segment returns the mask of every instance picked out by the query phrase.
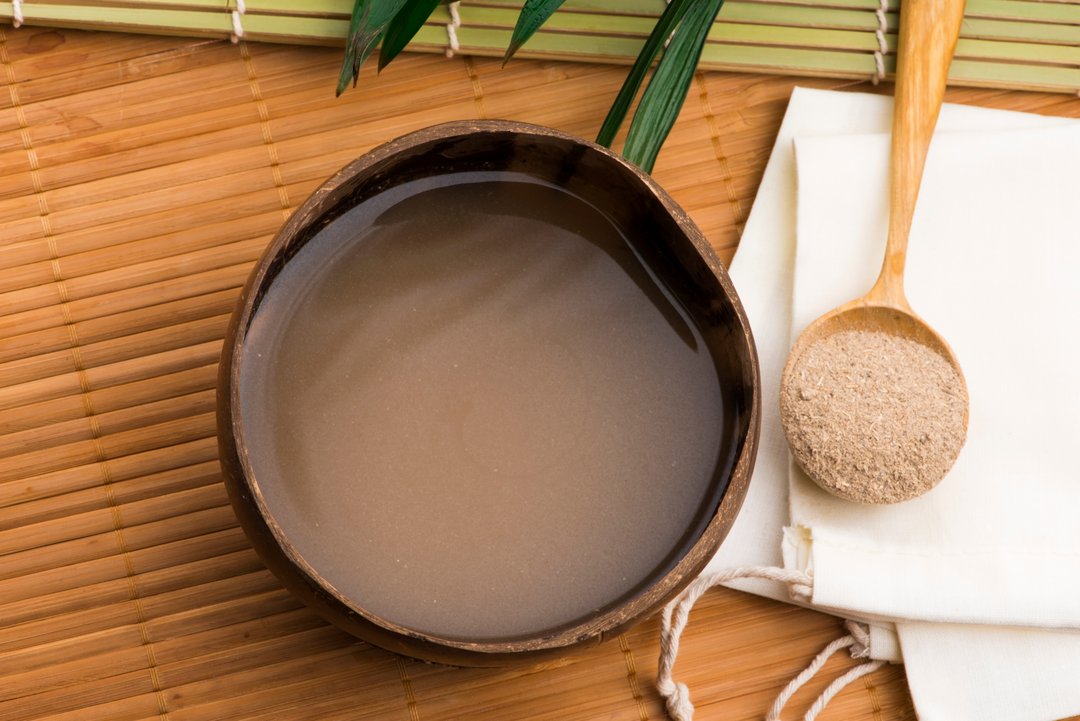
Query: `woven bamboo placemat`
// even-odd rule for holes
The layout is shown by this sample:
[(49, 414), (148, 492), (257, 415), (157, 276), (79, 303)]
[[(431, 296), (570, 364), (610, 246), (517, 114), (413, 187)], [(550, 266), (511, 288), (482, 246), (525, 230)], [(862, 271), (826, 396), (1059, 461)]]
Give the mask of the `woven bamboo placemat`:
[[(803, 76), (865, 79), (890, 77), (893, 72), (900, 0), (727, 0), (707, 40), (700, 63), (707, 69), (764, 72)], [(342, 45), (354, 0), (33, 0), (0, 3), (0, 19), (71, 28), (105, 29), (215, 38), (242, 36), (255, 41)], [(949, 81), (954, 85), (1076, 93), (1080, 87), (1080, 4), (1075, 0), (969, 0)], [(664, 0), (567, 0), (522, 50), (519, 56), (627, 63), (633, 60), (664, 7)], [(440, 5), (409, 46), (415, 50), (441, 53), (452, 43), (448, 25), (453, 25), (453, 39), (466, 54), (502, 57), (523, 0), (462, 0), (454, 4), (455, 13)]]
[[(652, 686), (658, 648), (655, 619), (615, 640), (543, 669), (460, 670), (404, 660), (346, 637), (300, 606), (261, 565), (237, 526), (219, 477), (213, 412), (216, 363), (228, 314), (251, 264), (290, 210), (338, 167), (374, 145), (433, 122), (469, 117), (508, 117), (547, 124), (592, 137), (622, 79), (618, 68), (522, 61), (500, 71), (496, 61), (405, 56), (377, 80), (367, 72), (359, 90), (334, 100), (338, 51), (65, 31), (0, 29), (0, 65), (6, 92), (0, 93), (0, 720), (410, 719), (663, 719), (662, 707)], [(790, 79), (701, 73), (655, 173), (705, 230), (721, 257), (730, 260), (793, 83)], [(701, 718), (758, 719), (780, 687), (841, 630), (836, 619), (721, 589), (707, 595), (694, 616), (677, 672), (692, 687)], [(826, 712), (824, 719), (913, 719), (901, 668), (887, 668), (846, 689)], [(1075, 115), (1080, 107), (1060, 96), (968, 91), (952, 99)], [(791, 714), (800, 714), (834, 673), (854, 662), (838, 658), (791, 703)]]

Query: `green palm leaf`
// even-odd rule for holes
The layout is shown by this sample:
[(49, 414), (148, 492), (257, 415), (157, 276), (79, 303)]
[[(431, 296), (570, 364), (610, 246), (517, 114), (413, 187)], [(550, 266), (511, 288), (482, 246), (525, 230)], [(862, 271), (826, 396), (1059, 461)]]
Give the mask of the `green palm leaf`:
[(673, 0), (666, 8), (639, 53), (605, 119), (597, 138), (597, 144), (609, 147), (613, 141), (650, 67), (667, 39), (676, 28), (692, 6), (702, 4), (702, 0)]
[[(629, 111), (657, 57), (663, 53), (642, 95), (623, 149), (623, 155), (649, 172), (682, 107), (709, 32), (724, 0), (671, 0), (650, 33), (604, 121), (597, 138), (598, 144), (610, 146)], [(341, 94), (351, 82), (355, 85), (361, 66), (381, 40), (379, 69), (384, 68), (405, 48), (437, 7), (441, 0), (355, 0), (337, 94)], [(525, 0), (504, 57), (504, 65), (562, 4), (565, 0)]]
[(412, 39), (430, 16), (441, 0), (406, 0), (405, 4), (394, 16), (385, 32), (380, 49), (378, 67), (380, 71), (398, 55)]
[(355, 86), (359, 74), (360, 67), (378, 43), (388, 25), (407, 0), (355, 0), (343, 63), (337, 88), (337, 95), (341, 95), (351, 82)]
[(563, 4), (564, 0), (526, 0), (518, 17), (513, 31), (511, 40), (504, 55), (503, 64), (504, 66), (511, 58), (559, 7)]
[(651, 172), (659, 151), (675, 122), (685, 99), (710, 29), (722, 5), (724, 0), (696, 0), (679, 26), (642, 96), (623, 149), (623, 155), (646, 171)]

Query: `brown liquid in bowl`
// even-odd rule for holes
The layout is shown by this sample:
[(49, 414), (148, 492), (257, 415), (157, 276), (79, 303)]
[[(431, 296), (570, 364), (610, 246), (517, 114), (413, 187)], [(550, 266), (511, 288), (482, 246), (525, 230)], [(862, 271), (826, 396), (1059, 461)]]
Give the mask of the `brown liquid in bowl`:
[(521, 173), (479, 170), (406, 182), (368, 198), (321, 230), (279, 272), (254, 314), (241, 357), (239, 403), (248, 458), (267, 510), (303, 559), (351, 603), (395, 624), (447, 639), (492, 640), (517, 638), (565, 627), (631, 596), (671, 568), (707, 525), (723, 493), (736, 436), (713, 355), (692, 319), (640, 260), (620, 227), (576, 195)]

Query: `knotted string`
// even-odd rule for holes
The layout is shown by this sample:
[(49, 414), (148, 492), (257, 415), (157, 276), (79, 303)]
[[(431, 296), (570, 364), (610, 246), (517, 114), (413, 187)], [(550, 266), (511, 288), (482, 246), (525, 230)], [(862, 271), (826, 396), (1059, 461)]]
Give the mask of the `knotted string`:
[(461, 20), (459, 11), (460, 5), (460, 0), (449, 3), (447, 7), (450, 17), (450, 21), (445, 25), (448, 41), (448, 46), (445, 52), (446, 58), (452, 58), (460, 48), (459, 41), (457, 35), (457, 30), (461, 25)]
[[(687, 685), (673, 680), (673, 667), (678, 654), (681, 636), (687, 624), (690, 611), (699, 598), (709, 589), (717, 585), (744, 578), (760, 578), (787, 584), (793, 595), (808, 601), (812, 593), (813, 579), (806, 573), (771, 567), (736, 567), (705, 574), (698, 578), (663, 609), (661, 620), (660, 654), (656, 684), (658, 691), (664, 699), (669, 716), (675, 721), (692, 721), (694, 710)], [(844, 621), (847, 634), (831, 642), (779, 693), (766, 717), (766, 721), (779, 721), (781, 711), (793, 695), (823, 667), (831, 656), (841, 649), (849, 649), (852, 658), (869, 658), (870, 636), (868, 626), (852, 621)], [(880, 668), (885, 661), (869, 661), (851, 669), (832, 682), (822, 693), (807, 712), (803, 721), (813, 721), (837, 693), (853, 681)]]
[(231, 19), (233, 31), (231, 37), (231, 42), (236, 43), (243, 38), (245, 33), (241, 21), (242, 17), (246, 12), (245, 0), (236, 0), (236, 8), (231, 13)]
[(693, 716), (693, 707), (687, 686), (673, 680), (673, 667), (678, 654), (680, 638), (687, 624), (689, 613), (696, 601), (709, 589), (717, 585), (741, 578), (759, 578), (807, 587), (812, 586), (812, 579), (805, 573), (770, 567), (737, 567), (704, 574), (691, 583), (670, 603), (663, 610), (658, 673), (656, 683), (658, 691), (665, 700), (668, 713), (674, 721), (690, 721)]

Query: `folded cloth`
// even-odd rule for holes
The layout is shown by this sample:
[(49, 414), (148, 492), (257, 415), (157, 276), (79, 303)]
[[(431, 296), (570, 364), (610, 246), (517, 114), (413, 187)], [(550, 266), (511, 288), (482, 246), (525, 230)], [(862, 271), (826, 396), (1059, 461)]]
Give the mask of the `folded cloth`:
[[(795, 88), (730, 269), (755, 336), (763, 387), (763, 416), (758, 458), (748, 494), (736, 523), (706, 571), (741, 565), (781, 566), (781, 529), (789, 524), (789, 451), (779, 420), (779, 380), (791, 343), (791, 306), (796, 242), (796, 181), (793, 139), (887, 132), (891, 122), (892, 100), (873, 95), (824, 91)], [(945, 106), (937, 128), (943, 131), (971, 128), (1000, 129), (1061, 125), (1065, 120), (964, 106)], [(727, 585), (781, 600), (790, 599), (786, 586), (768, 580), (735, 581)]]
[[(1074, 364), (1080, 353), (1076, 314), (1080, 306), (1080, 201), (1080, 126), (1071, 123), (1058, 128), (939, 134), (934, 140), (911, 233), (905, 282), (911, 306), (949, 340), (964, 370), (971, 400), (968, 441), (945, 481), (921, 498), (888, 506), (857, 505), (827, 494), (793, 466), (790, 491), (792, 533), (786, 539), (807, 545), (804, 562), (813, 569), (813, 604), (837, 610), (899, 619), (1080, 628), (1080, 522), (1080, 473), (1073, 454), (1080, 439), (1080, 376)], [(835, 306), (868, 290), (880, 267), (887, 221), (888, 135), (797, 139), (798, 210), (792, 336)]]
[[(929, 158), (909, 249), (907, 284), (910, 303), (949, 339), (964, 368), (972, 401), (968, 443), (953, 470), (937, 489), (912, 502), (884, 507), (857, 506), (828, 496), (792, 466), (790, 493), (791, 515), (788, 562), (813, 576), (813, 603), (842, 613), (894, 618), (916, 707), (922, 719), (1053, 719), (1079, 711), (1080, 634), (966, 624), (1005, 624), (1080, 629), (1080, 526), (1075, 520), (1080, 492), (1072, 451), (1080, 435), (1080, 380), (1071, 364), (1080, 352), (1074, 316), (1080, 305), (1080, 246), (1076, 243), (1080, 209), (1072, 193), (1080, 176), (1080, 127), (1070, 124), (1035, 130), (940, 133)], [(888, 136), (796, 139), (798, 194), (797, 242), (791, 328), (793, 336), (817, 316), (868, 288), (877, 272), (887, 217), (885, 201)], [(910, 623), (902, 620), (963, 622), (946, 624)]]
[[(892, 101), (878, 96), (795, 89), (730, 271), (755, 332), (763, 380), (763, 421), (761, 449), (744, 509), (709, 569), (748, 565), (769, 566), (781, 564), (781, 529), (789, 524), (789, 460), (778, 416), (778, 383), (793, 335), (791, 311), (796, 227), (796, 184), (793, 140), (812, 138), (889, 131)], [(1017, 628), (905, 622), (896, 625), (916, 707), (924, 721), (1051, 719), (1080, 711), (1080, 692), (1072, 690), (1080, 663), (1080, 634)], [(939, 134), (974, 129), (982, 131), (1063, 126), (1066, 120), (960, 106), (945, 106), (938, 124)], [(844, 604), (832, 578), (822, 579), (822, 570), (814, 566), (814, 597), (826, 592), (835, 611), (850, 618), (872, 619), (870, 655), (874, 659), (900, 660), (900, 649), (889, 617)], [(814, 539), (814, 525), (790, 530), (783, 550), (790, 567), (804, 569), (818, 549), (806, 541)], [(728, 584), (774, 598), (789, 599), (787, 587), (774, 582), (755, 580)], [(873, 205), (882, 224), (884, 170), (879, 168), (874, 192), (861, 190), (866, 206)], [(919, 304), (923, 298), (912, 289), (911, 302), (953, 341), (952, 327)], [(969, 250), (964, 264), (951, 267), (954, 275), (977, 275), (980, 255)], [(990, 556), (999, 545), (995, 527), (974, 527), (982, 539), (996, 538), (981, 550)], [(1066, 616), (1058, 606), (1035, 622), (1053, 626), (1066, 623)], [(1027, 232), (1008, 249), (1016, 255), (1026, 252), (1035, 239)], [(997, 289), (999, 302), (1016, 298), (1015, 280)], [(1007, 593), (984, 580), (976, 585), (985, 594)], [(796, 500), (800, 521), (813, 523), (818, 518), (802, 514), (802, 496)], [(911, 279), (918, 263), (917, 237), (913, 237)], [(887, 600), (877, 599), (876, 610), (888, 609)], [(880, 263), (880, 241), (871, 268)], [(1020, 210), (1013, 201), (999, 209)], [(956, 303), (968, 303), (967, 296), (956, 295)], [(865, 287), (847, 293), (850, 298), (864, 291)], [(979, 655), (979, 663), (971, 663), (970, 653)], [(935, 148), (927, 172), (933, 172)], [(955, 616), (966, 621), (982, 616)], [(924, 539), (931, 548), (935, 537)]]
[(906, 676), (920, 721), (1051, 721), (1080, 713), (1080, 687), (1076, 681), (1080, 672), (1080, 632), (1052, 631), (1040, 629), (985, 625), (981, 626), (903, 621), (895, 625), (903, 648)]

